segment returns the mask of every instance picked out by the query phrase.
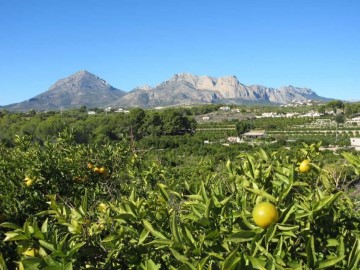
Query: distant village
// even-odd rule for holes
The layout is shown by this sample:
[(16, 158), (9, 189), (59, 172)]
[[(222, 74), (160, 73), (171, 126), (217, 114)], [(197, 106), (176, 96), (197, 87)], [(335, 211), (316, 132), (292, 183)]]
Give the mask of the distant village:
[[(323, 114), (311, 109), (308, 113), (289, 112), (287, 113), (265, 112), (255, 116), (257, 118), (286, 118), (305, 117), (318, 118), (312, 123), (308, 126), (319, 127), (323, 127), (336, 126), (336, 122), (330, 119), (322, 119), (319, 117), (326, 115), (334, 115), (343, 113), (343, 110), (339, 109), (335, 111), (330, 109), (326, 109)], [(240, 136), (231, 136), (227, 137), (227, 143), (223, 145), (228, 145), (231, 143), (242, 143), (252, 141), (255, 139), (259, 139), (266, 138), (267, 135), (265, 130), (259, 130), (255, 129), (245, 133)], [(350, 119), (346, 119), (342, 126), (347, 127), (360, 126), (360, 117), (355, 117)], [(290, 104), (282, 105), (279, 107), (291, 107), (308, 106), (315, 105), (310, 102), (294, 102)], [(360, 138), (350, 138), (350, 144), (353, 149), (360, 151)], [(233, 109), (229, 106), (223, 106), (218, 109), (226, 112), (235, 112), (240, 113), (240, 109)], [(208, 116), (203, 116), (202, 119), (204, 121), (210, 121), (212, 117)], [(204, 143), (206, 144), (211, 143), (210, 141), (205, 140)]]

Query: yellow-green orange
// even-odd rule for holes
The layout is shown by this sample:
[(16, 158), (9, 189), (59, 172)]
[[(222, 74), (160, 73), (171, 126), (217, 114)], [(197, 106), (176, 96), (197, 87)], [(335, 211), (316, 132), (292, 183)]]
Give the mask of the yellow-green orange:
[(299, 167), (299, 171), (302, 173), (306, 173), (307, 172), (311, 169), (310, 162), (310, 161), (306, 159), (302, 161)]
[(260, 227), (265, 229), (269, 227), (271, 225), (277, 222), (279, 216), (278, 212), (276, 208), (272, 203), (267, 202), (263, 202), (258, 204), (254, 207), (252, 214), (255, 224)]
[(29, 187), (30, 186), (34, 183), (34, 179), (30, 178), (31, 177), (26, 176), (24, 180), (25, 185)]
[(108, 174), (108, 172), (106, 168), (104, 167), (102, 167), (98, 170), (100, 170), (100, 173), (105, 175), (106, 177)]

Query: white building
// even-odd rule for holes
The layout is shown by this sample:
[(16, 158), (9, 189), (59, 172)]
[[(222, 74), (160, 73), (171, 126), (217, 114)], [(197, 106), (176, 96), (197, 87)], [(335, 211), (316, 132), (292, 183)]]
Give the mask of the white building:
[(277, 113), (271, 112), (264, 112), (266, 113), (262, 113), (262, 117), (273, 117), (277, 116)]
[(230, 111), (231, 108), (227, 106), (222, 106), (224, 107), (220, 107), (219, 109), (225, 111)]
[(266, 134), (265, 130), (250, 130), (250, 131), (243, 134), (244, 137), (249, 138), (262, 138), (266, 137)]
[(294, 117), (298, 117), (299, 115), (299, 113), (286, 113), (286, 117), (289, 118)]
[(240, 138), (238, 137), (228, 137), (227, 140), (228, 142), (233, 143), (241, 143), (242, 142)]
[(360, 138), (350, 138), (351, 146), (355, 147), (356, 150), (360, 150)]
[(351, 118), (353, 119), (346, 121), (352, 123), (357, 123), (355, 124), (360, 125), (360, 117), (354, 117), (356, 118)]

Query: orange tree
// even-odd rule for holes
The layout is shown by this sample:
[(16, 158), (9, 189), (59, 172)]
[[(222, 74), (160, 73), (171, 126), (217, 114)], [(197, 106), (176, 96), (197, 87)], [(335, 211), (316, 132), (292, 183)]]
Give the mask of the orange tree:
[[(16, 136), (13, 142), (14, 147), (8, 147), (0, 144), (0, 152), (1, 156), (0, 163), (0, 222), (6, 221), (21, 224), (29, 217), (40, 211), (47, 208), (47, 195), (55, 194), (70, 206), (82, 196), (86, 188), (92, 195), (89, 199), (93, 205), (99, 200), (109, 201), (120, 196), (127, 189), (129, 178), (124, 174), (120, 175), (124, 170), (129, 159), (129, 147), (125, 144), (91, 146), (75, 144), (72, 134), (64, 131), (56, 140), (39, 143), (29, 136)], [(2, 253), (7, 254), (6, 260), (14, 260), (13, 246), (0, 242)], [(100, 168), (98, 173), (88, 167), (89, 163)], [(0, 235), (3, 239), (4, 230), (0, 229)], [(116, 180), (121, 178), (121, 182)]]
[[(103, 180), (89, 172), (92, 183), (66, 195), (59, 196), (60, 186), (53, 189), (59, 193), (41, 191), (49, 206), (40, 205), (20, 227), (12, 222), (2, 222), (5, 246), (14, 245), (16, 249), (15, 259), (19, 268), (34, 269), (246, 269), (358, 269), (360, 260), (359, 215), (357, 202), (349, 197), (346, 192), (340, 189), (326, 169), (323, 156), (318, 150), (319, 144), (304, 145), (298, 152), (281, 150), (269, 153), (262, 150), (249, 154), (240, 154), (237, 158), (226, 163), (227, 174), (222, 171), (195, 170), (180, 186), (167, 170), (155, 161), (149, 161), (138, 155), (128, 154), (122, 164), (116, 165), (116, 156), (110, 155), (104, 165), (109, 168), (111, 182), (106, 185), (101, 184)], [(253, 219), (252, 210), (263, 201), (273, 204), (279, 216), (266, 226), (258, 227)], [(360, 165), (358, 156), (347, 153), (342, 166), (350, 166), (353, 179), (359, 176)], [(29, 191), (34, 197), (38, 196), (41, 181), (46, 182), (53, 175), (50, 170), (48, 175), (39, 174), (39, 188), (34, 184)], [(68, 151), (68, 158), (81, 152), (63, 140), (61, 153), (53, 153), (52, 158), (61, 154), (64, 150)], [(93, 157), (92, 163), (102, 153), (112, 154), (104, 150), (88, 151), (83, 171), (88, 170), (89, 158)], [(73, 172), (65, 163), (56, 179), (66, 184), (67, 175)], [(305, 173), (299, 173), (299, 165), (305, 159), (309, 160), (311, 169)], [(54, 163), (42, 161), (46, 168)], [(106, 187), (114, 183), (124, 183), (112, 186), (115, 190)]]

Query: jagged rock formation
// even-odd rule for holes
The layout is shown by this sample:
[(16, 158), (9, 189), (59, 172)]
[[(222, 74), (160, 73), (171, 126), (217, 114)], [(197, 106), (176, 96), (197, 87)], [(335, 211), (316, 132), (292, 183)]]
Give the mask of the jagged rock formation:
[(23, 102), (6, 106), (3, 107), (10, 110), (27, 110), (31, 109), (40, 110), (58, 110), (61, 108), (68, 108), (84, 106), (91, 107), (105, 107), (105, 106), (130, 108), (131, 107), (141, 107), (146, 108), (153, 107), (179, 105), (188, 105), (210, 103), (237, 104), (256, 103), (265, 103), (284, 104), (296, 101), (319, 100), (330, 100), (319, 96), (311, 89), (288, 86), (277, 89), (259, 85), (254, 85), (248, 86), (241, 84), (235, 76), (222, 77), (218, 78), (207, 76), (198, 76), (187, 73), (176, 74), (170, 79), (154, 87), (146, 85), (137, 87), (128, 93), (117, 89), (108, 84), (107, 82), (95, 75), (83, 70), (76, 73), (64, 79), (59, 80), (47, 91), (35, 97)]
[(240, 83), (235, 76), (223, 77), (217, 78), (206, 76), (197, 76), (187, 73), (175, 74), (171, 79), (164, 82), (153, 88), (149, 87), (145, 88), (137, 88), (127, 94), (112, 104), (115, 106), (121, 106), (130, 107), (128, 106), (150, 107), (176, 105), (185, 105), (207, 103), (227, 103), (231, 104), (258, 103), (269, 103), (284, 104), (295, 101), (305, 101), (310, 99), (315, 100), (326, 100), (326, 98), (320, 97), (313, 91), (307, 88), (301, 88), (289, 86), (278, 89), (271, 88), (259, 85), (246, 86)]

